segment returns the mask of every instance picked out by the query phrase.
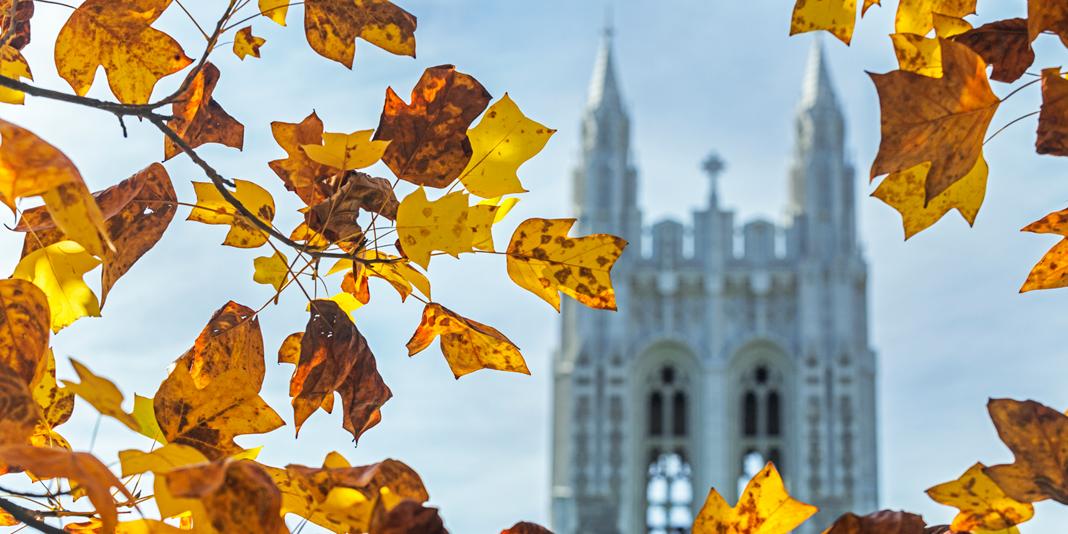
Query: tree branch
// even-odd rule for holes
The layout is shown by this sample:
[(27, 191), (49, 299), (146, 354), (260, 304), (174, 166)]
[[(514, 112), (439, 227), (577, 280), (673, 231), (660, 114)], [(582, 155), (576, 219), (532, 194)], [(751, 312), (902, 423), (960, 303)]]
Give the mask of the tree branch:
[(19, 506), (5, 499), (0, 498), (0, 508), (8, 513), (17, 520), (22, 523), (41, 532), (48, 534), (68, 534), (63, 530), (48, 524), (41, 520), (39, 513)]

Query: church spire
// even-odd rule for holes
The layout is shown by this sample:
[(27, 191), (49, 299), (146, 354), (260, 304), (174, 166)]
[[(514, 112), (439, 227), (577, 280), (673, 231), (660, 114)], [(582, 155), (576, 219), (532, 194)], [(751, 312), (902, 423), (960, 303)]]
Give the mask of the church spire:
[(802, 109), (829, 108), (838, 109), (838, 103), (831, 79), (821, 39), (817, 38), (811, 47), (802, 88), (802, 96), (799, 104)]
[(618, 84), (615, 65), (613, 47), (613, 36), (614, 30), (610, 21), (606, 21), (590, 85), (588, 97), (588, 109), (593, 110), (608, 110), (621, 112), (623, 110), (622, 99)]

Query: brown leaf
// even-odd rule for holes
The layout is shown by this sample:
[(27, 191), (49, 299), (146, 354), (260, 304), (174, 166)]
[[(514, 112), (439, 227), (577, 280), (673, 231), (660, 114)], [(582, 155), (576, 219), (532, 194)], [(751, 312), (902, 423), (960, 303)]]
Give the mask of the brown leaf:
[(830, 528), (826, 530), (823, 534), (925, 534), (926, 523), (921, 516), (901, 511), (881, 510), (865, 516), (859, 516), (852, 513), (848, 513), (838, 518)]
[(323, 235), (332, 242), (345, 241), (356, 241), (364, 234), (358, 222), (361, 210), (378, 214), (391, 221), (396, 219), (399, 204), (391, 184), (388, 180), (357, 171), (349, 171), (344, 174), (339, 185), (333, 188), (336, 192), (324, 201), (311, 207), (305, 214), (306, 224), (313, 230)]
[[(193, 148), (209, 143), (217, 143), (241, 150), (243, 146), (244, 126), (225, 111), (212, 96), (220, 76), (219, 69), (209, 62), (203, 66), (185, 92), (172, 106), (173, 119), (168, 122), (168, 126)], [(181, 148), (170, 139), (165, 137), (165, 161), (182, 152)]]
[(230, 386), (256, 392), (260, 390), (265, 372), (263, 339), (258, 320), (253, 310), (235, 302), (231, 301), (215, 312), (196, 340), (194, 346), (179, 358), (176, 363), (187, 370), (198, 388), (202, 389), (222, 374), (235, 370), (247, 377), (242, 383)]
[(550, 530), (537, 524), (529, 522), (518, 522), (510, 528), (501, 532), (501, 534), (554, 534)]
[(416, 18), (387, 0), (305, 0), (305, 24), (306, 36), (311, 47), (322, 56), (340, 63), (351, 69), (355, 51), (355, 39), (359, 37), (394, 54), (415, 57), (415, 40)]
[(1019, 79), (1034, 62), (1035, 56), (1028, 33), (1027, 19), (1014, 18), (992, 22), (952, 37), (954, 41), (964, 44), (980, 55), (986, 63), (994, 67), (990, 78), (998, 81), (1010, 83)]
[(531, 374), (518, 348), (503, 334), (494, 328), (462, 316), (436, 303), (428, 303), (425, 307), (420, 323), (407, 345), (409, 356), (415, 355), (428, 347), (436, 337), (440, 336), (441, 350), (456, 378), (481, 369), (488, 369)]
[(404, 500), (386, 512), (384, 508), (377, 510), (370, 529), (369, 534), (448, 534), (441, 519), (437, 508), (427, 507), (418, 502), (411, 500)]
[(1014, 463), (987, 467), (984, 471), (1009, 497), (1021, 502), (1036, 502), (1050, 498), (1063, 504), (1068, 504), (1068, 444), (1068, 416), (1058, 411), (1031, 400), (991, 399), (988, 403), (988, 410), (1000, 438), (1013, 453), (1015, 458)]
[(387, 89), (385, 104), (374, 140), (391, 140), (382, 159), (398, 178), (420, 185), (442, 188), (448, 186), (466, 167), (472, 155), (472, 148), (466, 133), (474, 119), (486, 109), (491, 97), (482, 85), (472, 76), (458, 72), (453, 65), (442, 65), (426, 69), (412, 92), (410, 105), (405, 103), (391, 88)]
[(287, 189), (294, 192), (309, 206), (317, 205), (331, 196), (335, 191), (325, 180), (337, 172), (329, 166), (316, 162), (307, 156), (302, 146), (312, 144), (321, 144), (323, 135), (323, 124), (314, 111), (299, 123), (288, 123), (276, 121), (271, 123), (272, 132), (276, 141), (287, 154), (288, 158), (270, 161), (269, 166), (283, 181)]
[(5, 465), (32, 472), (38, 478), (68, 478), (71, 487), (75, 486), (87, 495), (102, 520), (104, 531), (113, 531), (117, 522), (117, 513), (116, 502), (112, 495), (111, 488), (115, 488), (130, 501), (134, 500), (133, 496), (108, 468), (91, 454), (70, 452), (62, 449), (38, 447), (23, 445), (0, 445), (0, 457)]
[(18, 374), (6, 366), (0, 365), (0, 444), (22, 444), (28, 442), (41, 418), (40, 412), (27, 385)]
[[(104, 250), (100, 298), (103, 303), (114, 284), (149, 250), (159, 241), (171, 222), (176, 211), (177, 198), (170, 178), (165, 168), (156, 162), (114, 186), (92, 194), (102, 212), (107, 230), (116, 250)], [(68, 238), (57, 227), (49, 212), (41, 206), (24, 211), (16, 230), (29, 232), (24, 240), (22, 256)]]
[(1043, 102), (1040, 110), (1036, 143), (1036, 153), (1045, 154), (1061, 156), (1068, 156), (1068, 79), (1064, 78), (1059, 67), (1043, 69), (1042, 74), (1042, 92)]
[[(34, 0), (0, 0), (0, 29), (3, 33), (2, 41), (7, 45), (17, 50), (21, 50), (31, 41), (31, 33), (30, 20), (34, 13)], [(11, 17), (13, 1), (15, 3), (14, 17)]]
[(25, 385), (30, 384), (48, 347), (50, 334), (51, 316), (46, 295), (32, 283), (18, 279), (0, 280), (0, 365), (16, 374)]
[(297, 432), (309, 416), (337, 392), (341, 395), (344, 410), (343, 425), (357, 441), (362, 434), (381, 420), (380, 407), (393, 396), (377, 371), (375, 359), (365, 339), (345, 312), (332, 300), (317, 300), (312, 302), (310, 318), (300, 344), (300, 357), (290, 383), (290, 389)]
[(200, 464), (175, 470), (165, 474), (167, 488), (173, 496), (186, 499), (195, 499), (200, 501), (213, 528), (219, 532), (245, 532), (254, 526), (256, 532), (273, 533), (288, 533), (281, 514), (282, 494), (266, 470), (254, 461), (224, 459), (208, 464)]
[[(882, 138), (878, 154), (871, 170), (871, 177), (905, 170), (926, 162), (931, 162), (925, 185), (926, 199), (930, 201), (969, 173), (980, 156), (985, 133), (1000, 101), (991, 91), (982, 59), (965, 45), (940, 38), (943, 74), (939, 79), (899, 70), (884, 74), (870, 74), (879, 92), (882, 120)], [(920, 93), (924, 98), (915, 98)]]
[(1050, 31), (1059, 35), (1063, 43), (1068, 47), (1068, 4), (1062, 0), (1028, 0), (1028, 25), (1029, 39), (1033, 42), (1043, 31)]

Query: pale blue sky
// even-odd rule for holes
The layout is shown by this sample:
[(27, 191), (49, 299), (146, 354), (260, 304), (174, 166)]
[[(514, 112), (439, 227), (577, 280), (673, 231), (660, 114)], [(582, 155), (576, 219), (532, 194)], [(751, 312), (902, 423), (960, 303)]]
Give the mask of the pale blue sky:
[[(923, 513), (931, 521), (948, 522), (953, 512), (926, 499), (924, 488), (955, 477), (977, 460), (993, 464), (1011, 460), (984, 411), (989, 396), (1033, 398), (1060, 409), (1068, 406), (1064, 305), (1068, 292), (1015, 293), (1028, 270), (1055, 239), (1016, 232), (1019, 227), (1065, 204), (1068, 191), (1066, 161), (1032, 154), (1034, 119), (1008, 129), (986, 148), (991, 171), (988, 199), (973, 230), (955, 215), (905, 244), (896, 212), (863, 194), (858, 198), (862, 240), (872, 266), (872, 341), (879, 354), (881, 505)], [(495, 98), (507, 91), (526, 113), (559, 131), (542, 154), (521, 170), (529, 193), (496, 234), (500, 244), (523, 217), (568, 215), (570, 171), (576, 159), (578, 124), (607, 1), (413, 0), (399, 3), (419, 17), (418, 60), (392, 56), (360, 41), (353, 72), (314, 54), (304, 41), (296, 7), (288, 29), (258, 21), (255, 32), (267, 38), (262, 60), (239, 61), (224, 49), (215, 58), (223, 73), (216, 98), (247, 127), (245, 152), (210, 146), (202, 152), (229, 176), (255, 180), (276, 194), (282, 225), (296, 222), (296, 202), (265, 164), (283, 154), (269, 134), (270, 120), (296, 122), (315, 108), (331, 132), (375, 127), (387, 84), (405, 96), (425, 67), (450, 62), (481, 80)], [(356, 312), (358, 325), (369, 339), (395, 397), (384, 408), (384, 420), (353, 448), (336, 415), (314, 414), (295, 442), (289, 426), (268, 436), (239, 439), (246, 446), (265, 444), (264, 462), (317, 464), (328, 450), (338, 450), (358, 464), (396, 457), (418, 469), (453, 533), (494, 533), (520, 519), (548, 521), (549, 357), (557, 336), (556, 312), (509, 281), (500, 257), (467, 257), (462, 262), (434, 259), (435, 300), (504, 331), (524, 350), (533, 377), (483, 371), (456, 382), (435, 347), (409, 360), (403, 348), (421, 313), (417, 302), (402, 307), (389, 287), (375, 286), (373, 307)], [(686, 219), (707, 188), (697, 163), (713, 148), (728, 161), (720, 197), (746, 217), (777, 216), (784, 201), (794, 108), (811, 36), (787, 38), (791, 1), (613, 1), (619, 74), (630, 113), (647, 220), (670, 216)], [(213, 311), (230, 299), (256, 308), (270, 297), (270, 290), (251, 281), (252, 257), (267, 254), (219, 247), (225, 229), (186, 222), (183, 208), (162, 242), (113, 289), (102, 319), (83, 319), (55, 337), (61, 377), (72, 377), (65, 357), (75, 356), (131, 393), (153, 394), (169, 363), (187, 349)], [(24, 109), (0, 108), (0, 116), (25, 126), (62, 148), (77, 164), (94, 190), (104, 187), (147, 165), (163, 152), (157, 132), (133, 123), (127, 140), (110, 114), (33, 100)], [(825, 38), (834, 80), (848, 117), (850, 154), (857, 165), (860, 191), (878, 144), (878, 101), (864, 69), (881, 72), (894, 68), (889, 42), (893, 9), (876, 7), (861, 23), (852, 49)], [(39, 4), (29, 56), (39, 84), (67, 90), (51, 63), (51, 43), (67, 11)], [(303, 328), (306, 319), (302, 298), (296, 290), (261, 315), (269, 361), (283, 336)], [(269, 365), (263, 395), (285, 419), (292, 420), (286, 392), (291, 367)], [(148, 446), (116, 424), (105, 422), (94, 450), (109, 459), (117, 449)], [(200, 40), (173, 7), (157, 25), (181, 37), (190, 56), (199, 53)], [(1037, 85), (1012, 98), (994, 120), (995, 126), (1038, 108)], [(1058, 505), (1042, 504), (1027, 533), (1054, 533), (1068, 516)], [(203, 177), (181, 157), (167, 164), (182, 200), (193, 199), (189, 181)], [(86, 444), (96, 414), (83, 404), (62, 431)], [(980, 2), (982, 20), (1024, 14), (1024, 0)], [(2, 269), (12, 269), (20, 241), (4, 232)], [(1064, 59), (1054, 39), (1039, 43), (1048, 65)], [(198, 13), (215, 10), (217, 2), (193, 1)], [(100, 76), (93, 93), (107, 96)]]

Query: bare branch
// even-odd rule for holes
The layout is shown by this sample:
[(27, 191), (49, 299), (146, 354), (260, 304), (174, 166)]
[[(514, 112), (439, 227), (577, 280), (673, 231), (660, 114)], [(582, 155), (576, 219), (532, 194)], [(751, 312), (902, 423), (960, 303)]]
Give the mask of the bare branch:
[(0, 498), (0, 508), (8, 513), (17, 520), (22, 523), (41, 532), (48, 534), (67, 534), (63, 530), (46, 523), (41, 519), (41, 513), (21, 507), (5, 499)]

